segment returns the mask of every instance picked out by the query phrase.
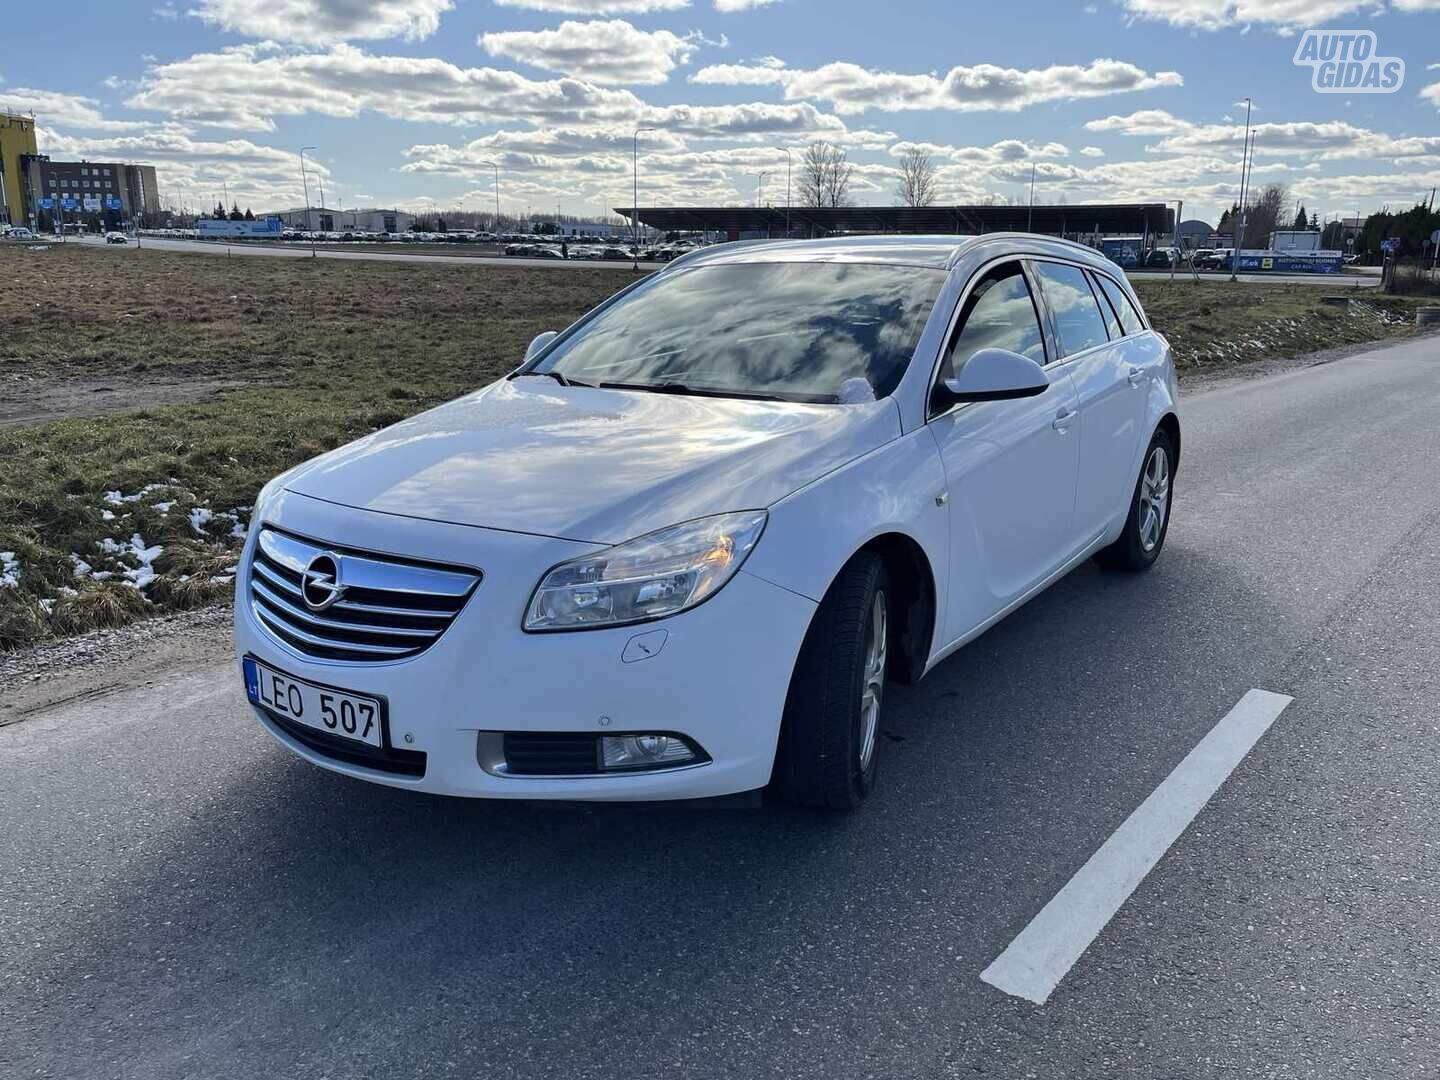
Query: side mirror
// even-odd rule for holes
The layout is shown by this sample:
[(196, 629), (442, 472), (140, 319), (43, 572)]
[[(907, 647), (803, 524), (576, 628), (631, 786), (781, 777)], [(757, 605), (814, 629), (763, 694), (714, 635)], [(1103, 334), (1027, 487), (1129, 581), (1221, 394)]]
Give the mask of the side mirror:
[(1041, 365), (1022, 355), (999, 348), (984, 348), (971, 355), (955, 378), (944, 380), (937, 384), (934, 392), (935, 404), (943, 408), (951, 404), (1016, 399), (1039, 395), (1049, 387), (1049, 378)]
[(558, 331), (546, 331), (536, 336), (528, 346), (525, 357), (527, 362), (549, 345), (558, 335)]

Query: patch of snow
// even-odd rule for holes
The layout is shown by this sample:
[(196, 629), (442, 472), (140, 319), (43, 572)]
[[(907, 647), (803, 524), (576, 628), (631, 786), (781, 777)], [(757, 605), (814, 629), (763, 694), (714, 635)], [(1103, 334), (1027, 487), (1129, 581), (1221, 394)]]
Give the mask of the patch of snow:
[(113, 512), (107, 509), (102, 509), (101, 514), (102, 520), (107, 521), (111, 521), (115, 520), (116, 516)]
[(194, 507), (189, 514), (189, 521), (192, 528), (198, 535), (205, 535), (205, 526), (213, 516), (212, 511), (204, 507)]
[(39, 605), (47, 615), (51, 614), (56, 602), (54, 598), (43, 598), (38, 601)]
[(175, 500), (153, 503), (151, 507), (162, 514), (166, 514), (175, 504)]
[[(152, 565), (164, 550), (162, 545), (147, 546), (139, 533), (134, 533), (128, 543), (120, 543), (110, 538), (105, 538), (99, 542), (100, 549), (108, 554), (133, 556), (140, 566), (123, 570), (122, 574), (127, 583), (138, 589), (142, 589), (151, 583), (156, 575)], [(93, 579), (101, 580), (101, 572), (90, 574)], [(105, 572), (104, 577), (111, 577), (111, 573)]]
[(0, 551), (0, 589), (18, 587), (21, 574), (16, 553), (12, 551)]
[(91, 573), (92, 569), (91, 565), (86, 561), (74, 553), (70, 553), (69, 558), (72, 564), (75, 577), (83, 577), (87, 576)]

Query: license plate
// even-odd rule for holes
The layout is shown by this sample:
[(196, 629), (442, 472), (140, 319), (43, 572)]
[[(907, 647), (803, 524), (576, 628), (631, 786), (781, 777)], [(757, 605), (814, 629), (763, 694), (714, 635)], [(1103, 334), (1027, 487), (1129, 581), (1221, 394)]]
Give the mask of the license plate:
[(247, 694), (251, 703), (289, 720), (328, 734), (366, 744), (376, 748), (383, 748), (381, 703), (378, 699), (312, 683), (277, 670), (251, 657), (245, 657), (242, 665)]

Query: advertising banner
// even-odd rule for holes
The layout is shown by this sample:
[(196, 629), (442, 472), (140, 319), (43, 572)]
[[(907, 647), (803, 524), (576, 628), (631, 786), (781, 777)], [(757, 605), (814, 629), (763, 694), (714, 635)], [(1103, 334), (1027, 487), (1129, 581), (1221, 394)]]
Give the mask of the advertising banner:
[(83, 206), (85, 211), (99, 211), (101, 208), (101, 199), (97, 196), (83, 196)]

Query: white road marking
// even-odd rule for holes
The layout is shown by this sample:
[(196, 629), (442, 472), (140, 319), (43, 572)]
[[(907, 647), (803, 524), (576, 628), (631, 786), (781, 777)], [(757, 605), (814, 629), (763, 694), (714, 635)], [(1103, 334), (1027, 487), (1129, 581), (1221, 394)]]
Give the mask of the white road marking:
[(1253, 688), (1236, 704), (1094, 854), (981, 975), (981, 979), (1004, 992), (1043, 1005), (1051, 993), (1136, 888), (1293, 699), (1287, 696)]

